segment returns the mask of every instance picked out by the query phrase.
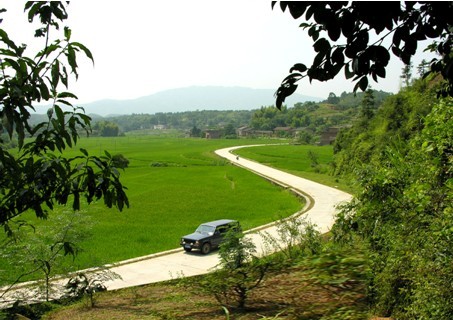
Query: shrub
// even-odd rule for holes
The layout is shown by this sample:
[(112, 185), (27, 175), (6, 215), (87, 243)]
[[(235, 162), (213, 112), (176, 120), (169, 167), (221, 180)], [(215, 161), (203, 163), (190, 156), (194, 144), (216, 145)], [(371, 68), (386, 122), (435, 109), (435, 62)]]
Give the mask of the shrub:
[(65, 286), (66, 293), (60, 298), (64, 300), (79, 299), (83, 297), (87, 297), (89, 302), (90, 307), (95, 307), (95, 293), (100, 292), (106, 291), (107, 289), (104, 284), (107, 280), (120, 279), (122, 278), (117, 274), (108, 269), (104, 269), (98, 272), (90, 273), (79, 273), (75, 276), (71, 278)]
[(242, 232), (231, 230), (226, 235), (223, 244), (222, 242), (219, 252), (220, 259), (219, 270), (202, 277), (194, 279), (182, 279), (181, 283), (202, 292), (214, 296), (220, 305), (229, 308), (237, 308), (241, 310), (245, 309), (247, 301), (250, 291), (258, 287), (263, 280), (270, 265), (264, 260), (258, 259), (255, 255), (256, 249), (251, 239), (244, 236)]
[(281, 219), (277, 224), (277, 237), (274, 237), (267, 232), (262, 233), (262, 237), (264, 238), (264, 244), (268, 253), (275, 252), (282, 256), (283, 261), (297, 260), (307, 255), (312, 255), (320, 252), (322, 247), (322, 241), (321, 234), (316, 230), (314, 225), (306, 221), (305, 217), (289, 217), (291, 218)]
[(340, 231), (335, 233), (351, 239), (351, 231), (366, 241), (369, 248), (371, 267), (370, 296), (378, 312), (385, 316), (390, 316), (400, 319), (450, 319), (453, 312), (453, 291), (451, 287), (453, 280), (453, 247), (451, 243), (453, 232), (452, 182), (453, 116), (452, 99), (440, 102), (424, 120), (424, 129), (413, 136), (407, 143), (407, 151), (397, 146), (389, 147), (381, 154), (381, 158), (365, 165), (359, 171), (359, 180), (363, 190), (352, 203), (345, 207), (336, 224)]
[(121, 154), (117, 154), (112, 156), (112, 160), (115, 167), (122, 169), (124, 169), (128, 167), (129, 163), (129, 160), (123, 155)]

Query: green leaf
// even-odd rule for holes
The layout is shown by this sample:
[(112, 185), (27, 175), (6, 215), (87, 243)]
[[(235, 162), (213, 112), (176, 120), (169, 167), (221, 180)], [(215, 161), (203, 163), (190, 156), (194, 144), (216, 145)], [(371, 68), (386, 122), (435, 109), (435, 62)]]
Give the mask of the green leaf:
[(62, 21), (68, 18), (66, 10), (62, 2), (56, 1), (51, 1), (50, 4), (51, 11), (53, 15), (57, 18)]
[(297, 64), (296, 64), (291, 68), (289, 72), (291, 73), (295, 71), (301, 72), (305, 72), (307, 69), (307, 67), (303, 64), (299, 63)]
[(51, 83), (53, 88), (56, 88), (58, 85), (60, 77), (59, 69), (60, 65), (58, 60), (55, 60), (54, 64), (52, 65), (51, 74)]
[(310, 20), (316, 9), (314, 7), (316, 6), (310, 5), (308, 8), (307, 12), (306, 13), (305, 20), (308, 20), (306, 21)]
[(63, 99), (57, 99), (56, 102), (61, 103), (68, 106), (73, 106), (71, 103)]
[(333, 19), (327, 23), (328, 27), (328, 32), (329, 38), (333, 41), (337, 41), (339, 38), (341, 34), (341, 28), (338, 22), (334, 19)]
[(358, 82), (354, 85), (353, 92), (355, 95), (356, 93), (356, 92), (359, 87), (359, 82)]
[(69, 41), (71, 37), (71, 29), (67, 26), (65, 26), (64, 29), (64, 36), (67, 42), (68, 41)]
[(304, 13), (308, 4), (306, 4), (302, 2), (294, 3), (289, 2), (287, 3), (290, 13), (294, 19), (297, 19), (301, 17)]
[(54, 106), (54, 110), (57, 118), (58, 123), (62, 126), (60, 127), (64, 127), (64, 114), (62, 110), (59, 106), (55, 104)]
[(71, 67), (71, 71), (76, 75), (76, 79), (78, 76), (77, 71), (77, 67), (76, 56), (74, 48), (71, 46), (69, 46), (66, 54), (69, 66)]
[(82, 148), (80, 148), (80, 150), (87, 158), (89, 154), (88, 153), (86, 149)]
[(331, 58), (332, 62), (337, 63), (343, 63), (344, 61), (344, 57), (343, 53), (345, 49), (344, 47), (337, 47), (333, 52), (331, 56)]
[(387, 66), (390, 59), (390, 54), (388, 50), (385, 47), (381, 46), (377, 46), (375, 49), (375, 57), (376, 55), (375, 61), (379, 61), (379, 64), (383, 66)]
[(315, 57), (313, 61), (312, 65), (313, 66), (309, 69), (312, 70), (319, 68), (323, 61), (324, 61), (325, 53), (326, 52), (319, 52)]
[(298, 81), (303, 77), (302, 74), (298, 73), (293, 73), (289, 75), (283, 80), (284, 85), (286, 83), (294, 83)]
[(25, 10), (29, 10), (28, 13), (28, 18), (29, 22), (32, 22), (37, 14), (39, 10), (45, 3), (43, 2), (36, 2), (28, 1), (25, 6)]
[(19, 63), (21, 70), (21, 74), (24, 75), (28, 75), (28, 70), (26, 62), (22, 59), (19, 59)]
[(40, 88), (41, 95), (44, 100), (49, 100), (50, 98), (49, 90), (48, 89), (47, 85), (43, 82), (42, 81), (39, 85), (39, 90)]
[(330, 49), (331, 47), (331, 46), (328, 40), (324, 38), (322, 38), (315, 42), (313, 46), (315, 51), (318, 52), (324, 52)]
[(48, 57), (51, 53), (60, 48), (62, 48), (57, 44), (51, 44), (44, 49), (37, 53), (35, 57), (38, 58), (42, 56), (44, 56)]
[(7, 49), (1, 48), (0, 50), (0, 54), (4, 56), (6, 56), (17, 57), (16, 53), (14, 51)]
[(20, 74), (21, 72), (21, 68), (19, 64), (20, 63), (16, 63), (18, 62), (14, 60), (9, 58), (5, 58), (3, 59), (7, 64), (7, 65), (11, 66), (16, 72)]
[(359, 86), (362, 91), (366, 91), (366, 90), (368, 86), (368, 78), (365, 76), (361, 78), (358, 84), (359, 84)]
[(308, 31), (308, 35), (314, 40), (312, 41), (317, 41), (319, 36), (319, 32), (316, 25), (312, 25)]
[(35, 67), (33, 71), (33, 76), (35, 79), (40, 78), (41, 78), (40, 73), (43, 69), (47, 67), (48, 63), (49, 62), (43, 61), (36, 66)]
[(376, 67), (376, 75), (382, 78), (385, 78), (386, 76), (386, 69), (383, 67)]
[(339, 63), (334, 65), (333, 65), (331, 69), (330, 70), (330, 74), (332, 78), (336, 76), (340, 71), (343, 67), (344, 65), (343, 63)]
[(83, 113), (78, 113), (77, 115), (84, 121), (84, 125), (86, 126), (90, 126), (89, 125), (92, 119), (87, 115)]
[(63, 74), (61, 76), (61, 80), (65, 87), (68, 88), (68, 75), (67, 71), (66, 66), (63, 66)]
[(291, 82), (283, 83), (279, 88), (275, 94), (276, 98), (276, 105), (277, 109), (281, 110), (282, 105), (286, 98), (287, 97), (294, 93), (297, 88), (297, 86), (294, 81)]
[(15, 53), (16, 51), (16, 57), (17, 55), (18, 48), (15, 44), (8, 36), (8, 34), (2, 29), (0, 29), (0, 37), (1, 41), (3, 41), (6, 45), (14, 50)]
[(90, 50), (82, 44), (78, 42), (72, 42), (71, 45), (72, 46), (80, 48), (90, 60), (94, 63), (94, 59), (92, 54)]
[(70, 92), (62, 92), (57, 95), (57, 98), (71, 98), (78, 99), (77, 96)]
[(63, 246), (64, 250), (64, 254), (65, 256), (69, 254), (70, 255), (74, 257), (76, 256), (77, 252), (74, 247), (72, 243), (68, 242), (64, 242)]

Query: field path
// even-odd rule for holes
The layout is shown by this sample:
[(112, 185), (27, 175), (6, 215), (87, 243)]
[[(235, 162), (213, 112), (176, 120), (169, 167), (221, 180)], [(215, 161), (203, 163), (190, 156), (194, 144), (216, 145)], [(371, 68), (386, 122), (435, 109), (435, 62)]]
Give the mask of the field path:
[[(110, 290), (136, 286), (173, 279), (181, 275), (190, 276), (202, 274), (212, 271), (219, 262), (218, 253), (215, 251), (205, 256), (195, 252), (187, 253), (181, 248), (120, 262), (114, 265), (108, 266), (110, 270), (121, 276), (121, 279), (111, 280), (104, 283)], [(304, 209), (304, 217), (317, 226), (318, 230), (324, 233), (330, 229), (334, 222), (335, 208), (340, 203), (348, 201), (352, 198), (348, 193), (310, 181), (258, 163), (247, 159), (238, 157), (232, 153), (236, 149), (250, 146), (238, 146), (218, 150), (214, 153), (228, 160), (233, 164), (242, 167), (303, 195), (307, 200), (307, 205)], [(263, 253), (262, 237), (260, 231), (264, 230), (271, 235), (276, 235), (276, 228), (274, 223), (247, 231), (247, 236), (252, 238), (258, 250)], [(61, 287), (68, 279), (62, 279), (55, 284)], [(28, 287), (28, 296), (36, 299), (36, 293), (32, 293)], [(24, 290), (16, 290), (7, 294), (18, 293), (24, 294)], [(15, 300), (10, 295), (10, 301)]]

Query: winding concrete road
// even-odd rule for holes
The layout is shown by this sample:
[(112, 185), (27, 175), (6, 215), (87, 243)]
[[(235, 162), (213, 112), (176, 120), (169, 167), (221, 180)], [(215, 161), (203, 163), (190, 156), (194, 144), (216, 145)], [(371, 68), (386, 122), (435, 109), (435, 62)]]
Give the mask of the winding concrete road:
[[(108, 290), (113, 290), (173, 279), (182, 275), (187, 276), (199, 275), (212, 271), (219, 262), (218, 253), (215, 251), (205, 256), (195, 252), (187, 253), (180, 248), (173, 250), (120, 262), (114, 265), (108, 266), (110, 270), (119, 275), (121, 279), (110, 280), (104, 283)], [(250, 146), (239, 146), (217, 150), (216, 154), (228, 160), (233, 164), (244, 168), (303, 195), (307, 200), (307, 205), (304, 209), (304, 216), (307, 220), (316, 225), (318, 230), (324, 233), (328, 231), (333, 224), (337, 204), (351, 200), (351, 195), (336, 189), (319, 184), (299, 177), (258, 163), (247, 159), (238, 157), (232, 153), (236, 149)], [(277, 228), (273, 223), (256, 229), (247, 231), (247, 236), (253, 240), (258, 250), (264, 253), (262, 233), (258, 231), (264, 230), (271, 235), (276, 235)], [(15, 290), (9, 292), (2, 300), (14, 301), (19, 293), (24, 294), (24, 290)], [(35, 292), (30, 291), (30, 287), (27, 287), (27, 296), (33, 300), (38, 299)], [(66, 283), (68, 279), (61, 279), (55, 282), (55, 286), (60, 288)]]

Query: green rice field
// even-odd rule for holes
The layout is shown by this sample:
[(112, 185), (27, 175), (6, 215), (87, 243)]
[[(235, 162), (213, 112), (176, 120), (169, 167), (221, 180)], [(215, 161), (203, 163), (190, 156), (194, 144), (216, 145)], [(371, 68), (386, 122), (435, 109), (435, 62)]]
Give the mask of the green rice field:
[[(80, 269), (107, 263), (112, 263), (179, 247), (180, 236), (191, 232), (202, 222), (224, 218), (238, 219), (245, 230), (271, 222), (294, 213), (301, 209), (304, 204), (287, 190), (282, 189), (243, 169), (236, 167), (214, 154), (214, 150), (225, 147), (239, 145), (275, 143), (275, 140), (213, 140), (140, 135), (110, 138), (82, 138), (76, 148), (83, 148), (93, 155), (102, 155), (106, 149), (111, 154), (122, 154), (130, 161), (129, 166), (121, 175), (122, 182), (128, 188), (127, 193), (131, 206), (120, 213), (117, 209), (108, 209), (101, 202), (83, 206), (83, 213), (91, 217), (91, 237), (80, 244), (84, 249), (76, 259), (74, 268)], [(294, 146), (267, 146), (249, 148), (238, 151), (241, 156), (249, 157), (270, 165), (282, 167), (299, 174), (304, 173), (313, 174), (313, 168), (303, 158), (310, 147)], [(321, 163), (328, 163), (332, 158), (332, 147), (311, 147), (316, 149)], [(77, 154), (79, 150), (68, 150), (64, 155), (69, 156)], [(45, 225), (49, 221), (32, 221), (36, 226)]]
[(353, 193), (353, 189), (347, 182), (329, 175), (331, 171), (331, 165), (333, 157), (333, 150), (332, 146), (321, 146), (303, 145), (286, 144), (282, 145), (270, 145), (240, 149), (234, 152), (243, 157), (255, 160), (261, 163), (319, 183), (343, 190), (344, 191)]

